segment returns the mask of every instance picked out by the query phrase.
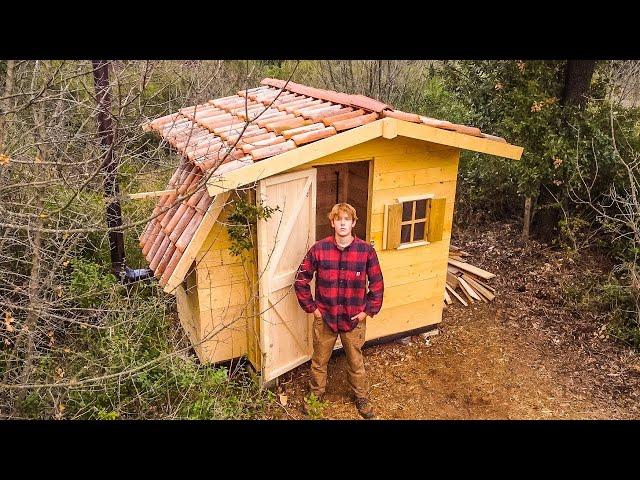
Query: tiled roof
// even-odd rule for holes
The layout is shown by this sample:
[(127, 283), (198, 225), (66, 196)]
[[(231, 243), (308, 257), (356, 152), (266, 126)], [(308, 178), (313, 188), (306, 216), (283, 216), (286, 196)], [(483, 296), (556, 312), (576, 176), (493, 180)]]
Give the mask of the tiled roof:
[[(161, 197), (154, 211), (155, 218), (150, 221), (140, 238), (142, 251), (162, 286), (166, 284), (195, 233), (212, 201), (201, 179), (211, 173), (222, 174), (316, 141), (385, 117), (389, 117), (506, 143), (502, 138), (485, 134), (476, 128), (396, 110), (382, 102), (360, 95), (353, 95), (315, 88), (281, 80), (265, 78), (259, 87), (240, 91), (235, 95), (208, 101), (204, 104), (183, 108), (178, 112), (156, 119), (144, 126), (145, 130), (157, 131), (182, 157), (182, 161), (169, 183), (167, 190), (178, 190)], [(177, 197), (194, 193), (175, 205)]]

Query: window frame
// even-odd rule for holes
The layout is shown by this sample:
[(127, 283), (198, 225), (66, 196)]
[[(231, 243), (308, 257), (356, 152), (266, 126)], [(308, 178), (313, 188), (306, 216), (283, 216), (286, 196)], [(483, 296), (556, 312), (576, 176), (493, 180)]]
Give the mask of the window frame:
[[(418, 195), (398, 197), (397, 202), (401, 204), (412, 202), (412, 211), (411, 220), (407, 221), (401, 221), (401, 227), (408, 224), (411, 225), (410, 236), (411, 240), (408, 242), (401, 242), (397, 249), (402, 249), (426, 245), (431, 243), (427, 240), (428, 230), (428, 226), (429, 204), (428, 200), (434, 198), (435, 194), (424, 194), (422, 195)], [(420, 200), (425, 200), (425, 216), (423, 221), (417, 222), (415, 217), (416, 209), (416, 202)], [(417, 240), (413, 240), (415, 223), (424, 223), (424, 230), (422, 239)]]
[[(416, 204), (413, 203), (412, 210), (412, 218), (408, 221), (400, 221), (400, 229), (404, 225), (411, 224), (412, 226), (410, 234), (410, 238), (413, 238), (415, 223), (424, 223), (424, 235), (422, 239), (418, 240), (412, 240), (408, 242), (401, 242), (395, 249), (399, 250), (409, 248), (428, 245), (432, 242), (427, 241), (429, 221), (429, 204), (428, 200), (435, 198), (435, 194), (431, 193), (427, 194), (406, 196), (400, 196), (395, 199), (397, 204), (403, 204), (408, 202), (415, 202), (421, 200), (426, 200), (425, 213), (424, 221), (416, 222), (415, 216)], [(388, 232), (387, 231), (388, 226), (386, 217), (385, 219), (384, 239), (384, 245), (386, 245)]]

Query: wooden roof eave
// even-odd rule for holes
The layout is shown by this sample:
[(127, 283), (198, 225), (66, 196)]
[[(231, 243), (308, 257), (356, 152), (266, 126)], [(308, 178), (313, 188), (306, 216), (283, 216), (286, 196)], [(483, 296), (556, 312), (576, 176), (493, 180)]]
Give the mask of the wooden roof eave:
[(521, 158), (523, 147), (495, 141), (429, 126), (387, 117), (353, 129), (347, 130), (338, 134), (294, 149), (219, 176), (213, 175), (207, 183), (208, 192), (211, 196), (256, 182), (260, 180), (370, 140), (380, 137), (391, 139), (399, 135), (425, 141), (517, 160)]

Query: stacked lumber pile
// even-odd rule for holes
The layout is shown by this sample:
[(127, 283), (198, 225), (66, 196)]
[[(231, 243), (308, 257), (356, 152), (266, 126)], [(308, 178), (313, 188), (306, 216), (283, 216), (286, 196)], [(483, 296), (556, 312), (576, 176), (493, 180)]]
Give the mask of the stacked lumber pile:
[(444, 297), (445, 304), (449, 305), (453, 303), (452, 297), (456, 299), (465, 306), (478, 302), (483, 302), (487, 303), (495, 299), (495, 289), (485, 282), (496, 275), (474, 266), (464, 260), (471, 255), (470, 254), (453, 245), (450, 246)]

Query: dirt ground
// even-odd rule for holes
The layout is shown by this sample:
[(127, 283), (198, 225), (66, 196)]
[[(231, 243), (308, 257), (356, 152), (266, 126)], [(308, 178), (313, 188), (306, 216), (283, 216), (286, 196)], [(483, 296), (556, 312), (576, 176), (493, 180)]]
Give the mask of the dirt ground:
[[(607, 262), (591, 255), (579, 255), (572, 260), (564, 253), (533, 242), (523, 243), (518, 236), (518, 225), (499, 223), (478, 229), (457, 230), (452, 242), (472, 254), (468, 261), (499, 275), (488, 282), (497, 289), (497, 300), (488, 304), (475, 304), (466, 308), (457, 303), (445, 309), (442, 323), (438, 325), (439, 334), (426, 339), (420, 336), (410, 337), (405, 345), (398, 341), (365, 348), (365, 364), (368, 374), (372, 402), (378, 419), (639, 419), (638, 401), (640, 392), (640, 355), (604, 334), (603, 319), (588, 312), (577, 312), (563, 299), (562, 288), (581, 276), (606, 272)], [(322, 417), (328, 419), (361, 419), (350, 398), (344, 353), (335, 352), (329, 364), (329, 378)], [(300, 410), (309, 380), (309, 362), (282, 376), (276, 392), (282, 404), (282, 418), (305, 419)]]

